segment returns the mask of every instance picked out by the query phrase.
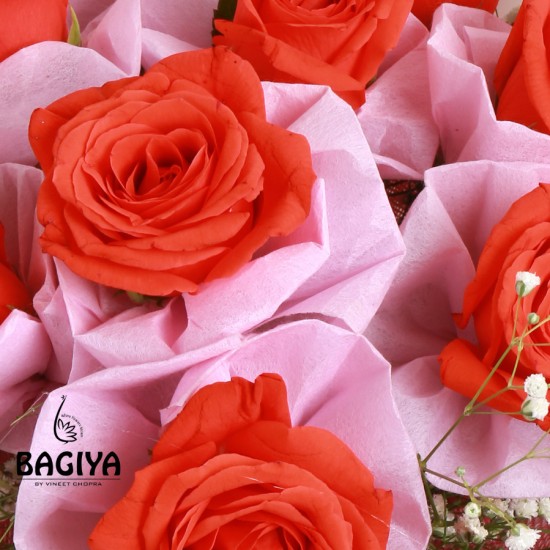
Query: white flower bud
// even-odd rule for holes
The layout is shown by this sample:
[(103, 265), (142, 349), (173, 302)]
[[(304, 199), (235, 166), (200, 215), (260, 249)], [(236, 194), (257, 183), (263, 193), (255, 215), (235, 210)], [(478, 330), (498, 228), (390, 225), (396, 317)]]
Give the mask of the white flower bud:
[(528, 376), (525, 380), (524, 385), (524, 389), (528, 396), (534, 398), (546, 398), (547, 393), (548, 389), (548, 385), (544, 375), (539, 373), (540, 374), (532, 374)]
[[(492, 505), (500, 511), (504, 513), (508, 513), (509, 511), (509, 506), (510, 500), (508, 499), (500, 499), (496, 498), (494, 499), (489, 499)], [(496, 514), (488, 511), (488, 515), (492, 515), (494, 517)]]
[(537, 313), (533, 312), (532, 312), (527, 315), (527, 320), (530, 325), (534, 325), (540, 322), (540, 317)]
[(549, 402), (544, 398), (539, 398), (527, 397), (522, 405), (521, 412), (525, 419), (530, 421), (537, 420), (544, 420), (548, 413), (549, 409)]
[(481, 508), (478, 504), (473, 502), (469, 502), (464, 508), (464, 514), (469, 518), (475, 518), (480, 517), (481, 513)]
[(505, 541), (505, 545), (508, 550), (531, 550), (536, 544), (541, 535), (539, 530), (532, 529), (523, 524), (518, 524), (509, 532), (508, 537)]
[(466, 469), (462, 466), (460, 466), (456, 468), (455, 472), (457, 476), (457, 477), (462, 478), (466, 475)]
[(474, 537), (475, 542), (479, 544), (488, 536), (488, 532), (485, 527), (481, 523), (479, 517), (469, 517), (465, 514), (463, 514), (464, 524), (466, 528)]
[(527, 296), (535, 287), (539, 286), (541, 282), (539, 277), (535, 274), (530, 272), (524, 271), (526, 272), (516, 272), (516, 284), (515, 286), (518, 296), (523, 297)]

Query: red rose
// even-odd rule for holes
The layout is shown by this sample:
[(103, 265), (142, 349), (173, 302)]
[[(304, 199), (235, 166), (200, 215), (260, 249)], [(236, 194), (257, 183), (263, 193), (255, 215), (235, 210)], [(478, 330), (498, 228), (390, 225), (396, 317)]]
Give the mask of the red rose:
[(304, 221), (309, 211), (311, 189), (315, 179), (308, 140), (267, 122), (261, 85), (251, 66), (223, 47), (175, 55), (158, 63), (142, 77), (124, 79), (71, 94), (33, 113), (29, 130), (31, 143), (46, 176), (38, 198), (38, 216), (45, 229), (40, 241), (45, 251), (63, 260), (75, 273), (104, 285), (150, 295), (166, 295), (197, 290), (199, 283), (230, 275), (246, 264), (269, 237), (289, 234)]
[(215, 14), (214, 27), (222, 35), (214, 35), (214, 44), (228, 46), (239, 55), (251, 62), (261, 79), (280, 82), (323, 84), (328, 85), (355, 109), (365, 102), (365, 86), (374, 77), (387, 51), (395, 46), (412, 5), (412, 0), (343, 0), (336, 2), (329, 0), (314, 1), (302, 0), (236, 0), (236, 10), (232, 21), (225, 20), (220, 8)]
[(444, 3), (450, 3), (462, 6), (481, 9), (491, 13), (495, 11), (499, 0), (415, 0), (411, 11), (417, 18), (429, 28), (431, 26), (433, 14), (440, 5)]
[(12, 270), (7, 259), (4, 246), (4, 228), (0, 223), (0, 322), (1, 324), (14, 308), (26, 310), (31, 309), (32, 300), (25, 286), (22, 282)]
[(335, 548), (364, 550), (384, 548), (388, 539), (392, 500), (391, 493), (374, 488), (372, 475), (347, 446), (328, 431), (311, 427), (291, 427), (284, 383), (278, 375), (263, 374), (253, 383), (240, 378), (204, 387), (191, 398), (179, 415), (169, 426), (153, 450), (152, 463), (136, 474), (134, 483), (127, 495), (104, 516), (91, 535), (89, 542), (92, 549), (103, 549), (236, 548)]
[(550, 133), (550, 8), (550, 3), (546, 0), (524, 0), (510, 34), (496, 66), (494, 80), (498, 98), (496, 113), (498, 119), (517, 122), (543, 133)]
[[(519, 336), (528, 326), (527, 315), (534, 311), (543, 319), (550, 315), (550, 294), (548, 288), (550, 281), (550, 184), (541, 184), (538, 188), (525, 195), (513, 204), (503, 218), (493, 229), (479, 259), (475, 277), (466, 289), (462, 314), (458, 318), (459, 326), (464, 328), (472, 316), (479, 344), (475, 345), (462, 339), (456, 339), (446, 346), (440, 356), (442, 381), (445, 385), (469, 398), (473, 397), (511, 341), (514, 334)], [(526, 377), (532, 374), (541, 373), (550, 380), (549, 347), (533, 345), (550, 342), (549, 331), (550, 327), (547, 323), (525, 337), (513, 384), (522, 387)], [(517, 345), (507, 356), (491, 379), (478, 401), (485, 399), (505, 388), (514, 370), (518, 351)], [(518, 412), (526, 395), (522, 389), (505, 391), (489, 402), (490, 406), (506, 412)], [(516, 317), (515, 311), (518, 298), (515, 287), (516, 274), (523, 271), (535, 273), (541, 278), (541, 284), (521, 300), (521, 306)]]
[(0, 5), (0, 62), (22, 48), (39, 42), (51, 40), (56, 41), (66, 41), (67, 31), (66, 19), (67, 15), (67, 0), (1, 0)]

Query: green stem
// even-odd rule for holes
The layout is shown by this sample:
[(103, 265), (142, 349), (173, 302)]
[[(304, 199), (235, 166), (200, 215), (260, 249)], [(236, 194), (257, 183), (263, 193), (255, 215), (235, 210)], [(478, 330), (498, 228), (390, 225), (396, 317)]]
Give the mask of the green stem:
[(427, 463), (433, 455), (441, 446), (449, 436), (465, 417), (464, 411), (457, 419), (453, 424), (447, 431), (439, 441), (432, 449), (425, 458), (421, 461), (421, 465), (425, 468)]
[(472, 408), (483, 391), (504, 360), (505, 358), (515, 345), (515, 340), (513, 340), (508, 346), (494, 366), (491, 370), (489, 374), (480, 387), (472, 399), (465, 408), (465, 412), (463, 416), (467, 416), (470, 412)]
[(465, 485), (464, 484), (453, 479), (445, 475), (444, 475), (432, 470), (425, 467), (424, 470), (425, 473), (430, 474), (445, 480), (449, 482), (459, 486), (464, 489)]
[(12, 516), (9, 521), (9, 523), (4, 532), (0, 537), (0, 543), (4, 542), (4, 541), (10, 532), (13, 528), (14, 524), (14, 516)]
[(509, 470), (519, 464), (529, 459), (538, 458), (544, 458), (542, 457), (537, 457), (534, 453), (539, 446), (550, 431), (550, 429), (543, 433), (530, 450), (522, 457), (511, 463), (482, 481), (471, 488), (476, 492), (483, 486), (503, 473)]
[(526, 455), (515, 461), (498, 471), (493, 474), (487, 478), (473, 486), (472, 488), (476, 493), (479, 489), (479, 488), (486, 484), (508, 470), (530, 458)]
[(419, 464), (422, 481), (428, 502), (432, 509), (434, 515), (434, 519), (438, 522), (440, 522), (443, 520), (440, 517), (436, 507), (432, 492), (425, 474), (420, 455), (417, 454), (417, 459)]

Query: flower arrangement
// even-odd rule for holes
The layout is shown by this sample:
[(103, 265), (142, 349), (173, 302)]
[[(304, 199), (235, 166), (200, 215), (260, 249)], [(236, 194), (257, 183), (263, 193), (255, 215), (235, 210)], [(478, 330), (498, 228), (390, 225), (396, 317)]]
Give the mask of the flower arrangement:
[(182, 0), (8, 0), (0, 5), (0, 338), (0, 546), (25, 550), (204, 548), (478, 549), (539, 550), (550, 547), (550, 484), (548, 326), (550, 144), (548, 118), (547, 0), (486, 2), (414, 0)]

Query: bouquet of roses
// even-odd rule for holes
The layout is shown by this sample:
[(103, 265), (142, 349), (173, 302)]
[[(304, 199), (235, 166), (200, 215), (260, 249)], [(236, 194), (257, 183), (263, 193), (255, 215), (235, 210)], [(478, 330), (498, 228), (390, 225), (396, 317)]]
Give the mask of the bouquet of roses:
[(513, 25), (494, 14), (497, 2), (420, 0), (200, 0), (6, 0), (0, 7), (0, 343), (0, 544), (19, 549), (300, 548), (382, 549), (469, 548), (545, 549), (550, 512), (547, 329), (547, 239), (550, 216), (549, 77), (546, 0), (524, 0)]

